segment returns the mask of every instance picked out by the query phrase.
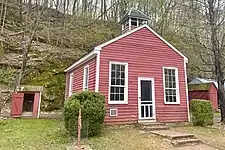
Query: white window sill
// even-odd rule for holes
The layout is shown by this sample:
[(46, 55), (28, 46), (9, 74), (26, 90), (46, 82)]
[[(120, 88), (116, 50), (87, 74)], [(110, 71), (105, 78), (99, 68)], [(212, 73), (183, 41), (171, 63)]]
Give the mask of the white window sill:
[(128, 102), (126, 101), (120, 101), (122, 102), (118, 101), (108, 101), (108, 104), (128, 104)]
[(180, 102), (164, 102), (165, 105), (180, 105)]

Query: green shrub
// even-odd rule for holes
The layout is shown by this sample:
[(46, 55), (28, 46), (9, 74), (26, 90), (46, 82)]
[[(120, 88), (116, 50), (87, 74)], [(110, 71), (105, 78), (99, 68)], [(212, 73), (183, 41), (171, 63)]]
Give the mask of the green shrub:
[(211, 101), (207, 100), (200, 100), (194, 99), (190, 101), (190, 109), (192, 113), (192, 117), (193, 125), (200, 126), (202, 126), (213, 125), (213, 121), (214, 117), (212, 105)]
[(76, 136), (77, 134), (78, 116), (79, 112), (79, 108), (81, 108), (82, 114), (82, 122), (83, 128), (86, 123), (88, 123), (87, 130), (88, 136), (93, 136), (99, 134), (104, 121), (106, 111), (105, 110), (105, 98), (99, 94), (94, 92), (86, 91), (85, 92), (77, 93), (73, 94), (66, 102), (64, 108), (64, 115), (65, 127), (69, 133), (71, 135)]

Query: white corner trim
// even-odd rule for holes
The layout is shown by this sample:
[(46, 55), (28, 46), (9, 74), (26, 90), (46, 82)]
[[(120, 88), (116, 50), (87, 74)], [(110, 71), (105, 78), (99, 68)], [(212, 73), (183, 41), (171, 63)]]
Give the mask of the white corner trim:
[[(85, 65), (87, 66), (84, 66), (83, 71), (83, 91), (88, 90), (89, 82), (89, 65)], [(87, 78), (87, 87), (85, 87), (86, 73), (86, 68), (88, 70), (87, 73), (88, 71)]]
[(186, 63), (188, 62), (184, 61), (184, 66), (185, 80), (185, 84), (186, 92), (187, 104), (188, 118), (189, 123), (191, 120), (190, 119), (190, 115), (189, 104), (188, 91), (187, 77)]
[(41, 96), (42, 92), (40, 92), (39, 100), (39, 104), (37, 117), (38, 119), (40, 117), (40, 113), (41, 101)]
[[(109, 84), (108, 91), (108, 104), (128, 104), (128, 63), (123, 62), (111, 61), (109, 63), (109, 77), (108, 86)], [(111, 79), (111, 65), (113, 64), (118, 64), (125, 65), (125, 84), (124, 97), (124, 101), (110, 101), (110, 95)]]
[(98, 51), (96, 61), (96, 73), (95, 86), (95, 92), (99, 92), (99, 86), (100, 72), (100, 51)]
[[(168, 105), (173, 104), (178, 104), (176, 105), (180, 104), (180, 94), (179, 83), (179, 79), (178, 68), (176, 67), (163, 67), (163, 89), (164, 93), (163, 91), (164, 95), (164, 104), (170, 104)], [(175, 70), (176, 82), (177, 92), (176, 95), (177, 93), (176, 98), (177, 102), (166, 102), (165, 86), (165, 76), (164, 69), (171, 69)]]

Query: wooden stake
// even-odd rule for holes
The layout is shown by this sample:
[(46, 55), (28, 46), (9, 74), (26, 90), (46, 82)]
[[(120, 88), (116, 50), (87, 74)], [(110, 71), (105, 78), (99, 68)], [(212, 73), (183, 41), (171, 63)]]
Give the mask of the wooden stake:
[(81, 150), (81, 142), (80, 144), (81, 138), (81, 134), (82, 124), (81, 111), (81, 107), (79, 110), (78, 123), (78, 131), (77, 144), (77, 149), (75, 150)]

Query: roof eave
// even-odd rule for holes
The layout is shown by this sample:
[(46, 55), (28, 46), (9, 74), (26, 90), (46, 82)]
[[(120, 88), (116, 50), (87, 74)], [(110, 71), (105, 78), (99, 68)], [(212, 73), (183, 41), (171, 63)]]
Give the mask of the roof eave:
[(99, 50), (97, 49), (99, 48), (94, 48), (94, 50), (93, 50), (89, 53), (87, 54), (77, 61), (72, 65), (66, 69), (65, 68), (64, 72), (68, 72), (72, 70), (76, 67), (85, 62), (97, 54)]

